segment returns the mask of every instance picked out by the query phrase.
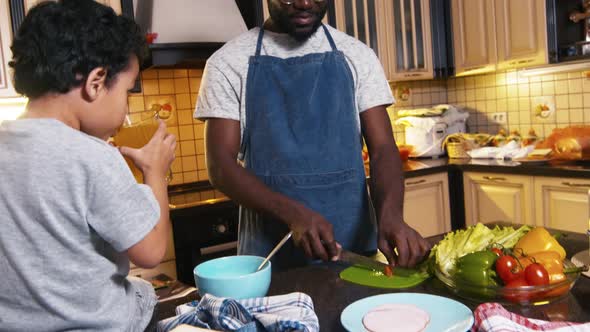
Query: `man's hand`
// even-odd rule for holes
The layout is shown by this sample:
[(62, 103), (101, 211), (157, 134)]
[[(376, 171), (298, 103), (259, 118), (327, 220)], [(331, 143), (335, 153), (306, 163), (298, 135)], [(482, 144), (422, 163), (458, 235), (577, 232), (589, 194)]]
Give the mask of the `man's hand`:
[[(378, 244), (379, 250), (384, 254), (391, 266), (413, 267), (421, 261), (431, 248), (431, 245), (417, 232), (400, 219), (386, 222), (382, 220), (379, 227)], [(397, 254), (393, 250), (397, 246)]]
[(289, 227), (293, 232), (293, 237), (296, 245), (303, 249), (306, 255), (311, 258), (318, 258), (327, 261), (338, 255), (338, 250), (336, 241), (334, 240), (333, 227), (324, 217), (317, 213), (307, 209), (306, 210), (303, 218), (287, 223)]

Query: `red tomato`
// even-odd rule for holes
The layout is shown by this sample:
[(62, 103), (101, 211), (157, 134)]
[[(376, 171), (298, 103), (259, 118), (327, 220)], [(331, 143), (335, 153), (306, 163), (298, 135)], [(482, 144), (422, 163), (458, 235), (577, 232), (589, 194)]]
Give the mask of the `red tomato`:
[(524, 273), (525, 278), (526, 282), (530, 285), (545, 285), (549, 284), (549, 276), (548, 272), (544, 266), (539, 263), (532, 263), (525, 268)]
[(494, 247), (493, 248), (489, 249), (493, 252), (499, 257), (503, 256), (504, 255), (503, 251), (500, 248)]
[(511, 302), (516, 303), (526, 302), (530, 300), (530, 298), (535, 294), (532, 292), (528, 292), (517, 289), (528, 285), (525, 279), (521, 276), (519, 278), (512, 280), (505, 285), (504, 297)]
[(509, 255), (503, 255), (496, 260), (495, 267), (496, 271), (498, 275), (502, 280), (506, 284), (523, 276), (523, 272), (517, 260), (513, 257)]

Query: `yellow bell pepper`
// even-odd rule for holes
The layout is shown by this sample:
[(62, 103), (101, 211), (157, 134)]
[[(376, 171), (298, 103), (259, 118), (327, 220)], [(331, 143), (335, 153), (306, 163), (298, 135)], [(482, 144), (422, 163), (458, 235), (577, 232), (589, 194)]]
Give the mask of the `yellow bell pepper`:
[(514, 247), (514, 251), (518, 253), (520, 251), (526, 255), (544, 251), (554, 251), (558, 253), (562, 261), (566, 256), (565, 250), (549, 232), (544, 227), (535, 227), (522, 237), (519, 240)]

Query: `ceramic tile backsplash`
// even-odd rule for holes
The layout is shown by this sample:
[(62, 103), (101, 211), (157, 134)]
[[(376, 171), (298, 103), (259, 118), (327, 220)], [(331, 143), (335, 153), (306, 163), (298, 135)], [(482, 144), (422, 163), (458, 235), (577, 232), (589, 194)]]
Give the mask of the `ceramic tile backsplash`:
[[(496, 133), (502, 128), (508, 133), (516, 129), (525, 136), (532, 127), (539, 137), (545, 137), (551, 133), (554, 128), (586, 123), (590, 123), (590, 80), (584, 71), (528, 77), (521, 77), (516, 69), (488, 74), (436, 81), (430, 81), (391, 83), (392, 90), (398, 103), (390, 109), (390, 116), (393, 123), (396, 110), (427, 107), (442, 103), (447, 103), (457, 105), (470, 113), (466, 128), (470, 132)], [(535, 115), (535, 108), (541, 104), (553, 105), (554, 113), (546, 118)], [(394, 135), (398, 143), (404, 143), (404, 127), (394, 126)], [(505, 123), (497, 123), (492, 115), (499, 112), (507, 114)]]
[[(181, 184), (199, 181), (208, 181), (205, 159), (204, 132), (204, 124), (192, 117), (194, 111), (199, 87), (203, 71), (199, 69), (147, 69), (141, 73), (142, 92), (130, 95), (128, 100), (131, 116), (134, 121), (140, 118), (144, 118), (150, 115), (153, 104), (165, 105), (169, 104), (172, 110), (170, 118), (166, 120), (168, 131), (177, 136), (177, 143), (176, 158), (172, 165), (173, 178), (170, 184)], [(217, 198), (224, 196), (216, 190), (199, 194), (201, 199)]]
[[(470, 113), (467, 126), (469, 132), (496, 133), (501, 127), (508, 131), (517, 130), (524, 135), (532, 127), (540, 137), (546, 137), (554, 128), (577, 124), (590, 123), (590, 81), (585, 72), (579, 72), (531, 77), (520, 77), (516, 69), (488, 74), (443, 80), (398, 82), (392, 82), (390, 85), (397, 102), (394, 106), (388, 109), (396, 140), (400, 145), (405, 143), (403, 126), (393, 126), (396, 111), (402, 109), (426, 108), (445, 103), (457, 105)], [(178, 144), (176, 153), (177, 157), (172, 166), (173, 174), (172, 185), (200, 181), (208, 181), (205, 159), (204, 132), (204, 124), (194, 119), (193, 115), (202, 74), (202, 69), (149, 69), (141, 72), (142, 86), (142, 93), (129, 95), (129, 106), (132, 116), (144, 116), (154, 103), (162, 105), (168, 103), (172, 108), (172, 116), (167, 122), (169, 131), (177, 136)], [(555, 111), (553, 115), (547, 118), (536, 117), (534, 111), (537, 104), (548, 100), (554, 107)], [(506, 112), (506, 124), (499, 124), (493, 121), (492, 113)], [(220, 197), (220, 193), (213, 191), (204, 196), (213, 198)]]

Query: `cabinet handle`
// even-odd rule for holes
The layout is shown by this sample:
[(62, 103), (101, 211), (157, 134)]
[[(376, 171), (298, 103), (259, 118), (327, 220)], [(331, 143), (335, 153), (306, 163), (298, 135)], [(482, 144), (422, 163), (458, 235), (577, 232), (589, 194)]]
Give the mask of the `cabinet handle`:
[(422, 75), (423, 74), (417, 73), (413, 73), (411, 74), (404, 74), (404, 77), (418, 77)]
[(570, 187), (586, 187), (590, 188), (590, 184), (577, 183), (567, 182), (562, 182), (563, 185)]
[(415, 185), (420, 184), (426, 182), (426, 180), (424, 179), (420, 179), (422, 180), (414, 181), (410, 181), (406, 182), (406, 185)]
[(506, 178), (502, 177), (485, 176), (483, 176), (483, 179), (491, 181), (506, 181)]

